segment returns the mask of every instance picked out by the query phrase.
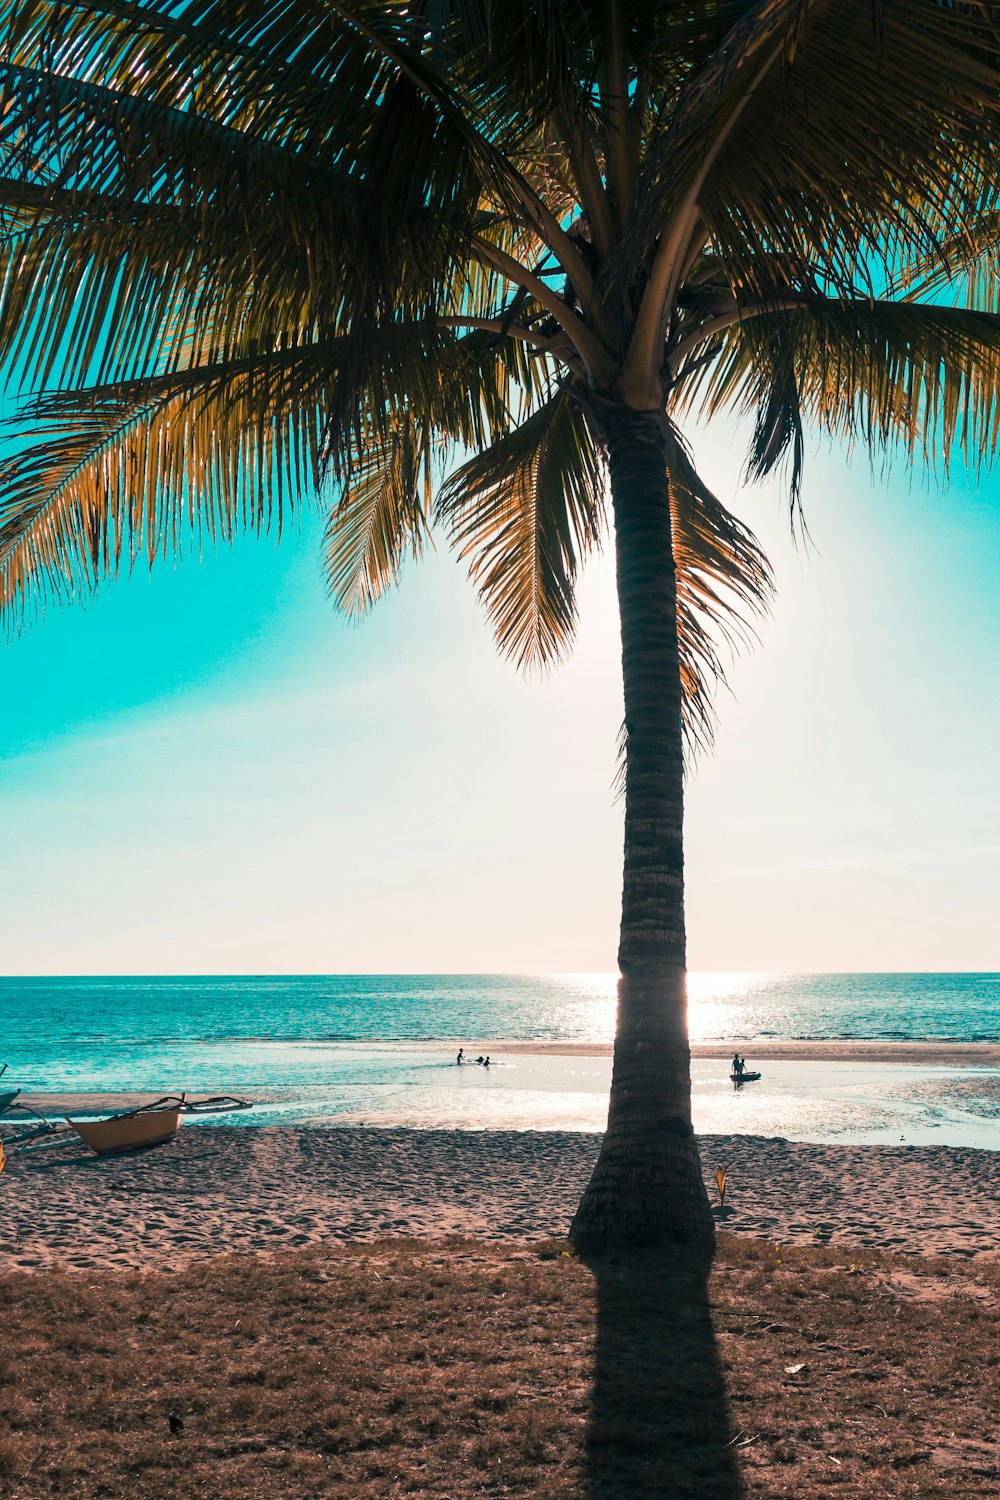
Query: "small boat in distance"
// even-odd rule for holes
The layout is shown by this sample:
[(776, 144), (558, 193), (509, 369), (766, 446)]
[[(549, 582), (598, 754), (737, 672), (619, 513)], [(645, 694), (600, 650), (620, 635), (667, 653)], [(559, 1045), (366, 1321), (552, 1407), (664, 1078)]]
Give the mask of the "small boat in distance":
[(79, 1121), (65, 1117), (68, 1125), (98, 1154), (102, 1154), (160, 1144), (172, 1139), (180, 1129), (182, 1114), (179, 1108), (126, 1113), (103, 1120)]
[(762, 1077), (761, 1072), (730, 1073), (731, 1082), (738, 1085), (748, 1082), (758, 1081)]

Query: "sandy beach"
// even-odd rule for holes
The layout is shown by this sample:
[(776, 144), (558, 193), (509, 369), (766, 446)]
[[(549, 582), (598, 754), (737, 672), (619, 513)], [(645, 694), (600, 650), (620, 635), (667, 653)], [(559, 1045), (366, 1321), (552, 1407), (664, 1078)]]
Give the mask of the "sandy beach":
[[(121, 1157), (97, 1158), (75, 1143), (19, 1154), (1, 1180), (5, 1209), (0, 1237), (0, 1264), (5, 1269), (118, 1267), (177, 1270), (217, 1252), (263, 1253), (353, 1239), (408, 1236), (530, 1240), (563, 1235), (598, 1150), (598, 1136), (565, 1132), (446, 1131), (340, 1127), (226, 1129), (188, 1127), (169, 1145)], [(954, 1148), (821, 1145), (750, 1136), (709, 1136), (700, 1143), (713, 1201), (715, 1167), (729, 1171), (725, 1228), (786, 1243), (856, 1244), (925, 1255), (995, 1256), (1000, 1248), (1000, 1153)]]

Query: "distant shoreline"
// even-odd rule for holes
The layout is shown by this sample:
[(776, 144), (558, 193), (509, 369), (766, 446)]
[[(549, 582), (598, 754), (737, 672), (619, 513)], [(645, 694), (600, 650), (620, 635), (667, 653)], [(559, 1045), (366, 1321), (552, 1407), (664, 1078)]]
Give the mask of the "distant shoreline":
[[(945, 1040), (907, 1041), (844, 1039), (798, 1040), (737, 1038), (726, 1041), (692, 1042), (692, 1058), (730, 1058), (735, 1051), (757, 1060), (826, 1061), (1000, 1067), (1000, 1042), (973, 1042)], [(613, 1044), (534, 1039), (478, 1039), (468, 1042), (426, 1041), (360, 1042), (343, 1045), (407, 1047), (415, 1051), (449, 1052), (461, 1045), (472, 1061), (480, 1052), (492, 1055), (543, 1055), (597, 1057), (611, 1057)]]

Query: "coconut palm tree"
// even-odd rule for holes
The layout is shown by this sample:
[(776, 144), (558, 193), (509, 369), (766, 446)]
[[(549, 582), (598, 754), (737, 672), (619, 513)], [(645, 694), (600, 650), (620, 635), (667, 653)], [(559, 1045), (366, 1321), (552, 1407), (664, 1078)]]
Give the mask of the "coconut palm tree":
[(684, 745), (708, 741), (720, 652), (768, 597), (771, 577), (754, 537), (701, 482), (682, 432), (686, 419), (749, 414), (749, 478), (784, 467), (797, 506), (806, 426), (877, 448), (944, 459), (956, 441), (977, 456), (997, 443), (1000, 33), (994, 7), (974, 0), (502, 0), (5, 0), (0, 7), (0, 203), (3, 214), (0, 362), (22, 399), (0, 474), (0, 602), (15, 625), (50, 597), (75, 597), (144, 554), (152, 560), (198, 537), (277, 525), (290, 504), (312, 492), (328, 507), (325, 568), (334, 599), (350, 613), (367, 610), (437, 527), (465, 556), (502, 650), (527, 667), (552, 660), (571, 640), (579, 565), (609, 531), (615, 551), (622, 634), (625, 837), (618, 1022), (608, 1132), (572, 1229), (578, 1245), (674, 1238), (704, 1245), (713, 1231), (691, 1126), (683, 884)]

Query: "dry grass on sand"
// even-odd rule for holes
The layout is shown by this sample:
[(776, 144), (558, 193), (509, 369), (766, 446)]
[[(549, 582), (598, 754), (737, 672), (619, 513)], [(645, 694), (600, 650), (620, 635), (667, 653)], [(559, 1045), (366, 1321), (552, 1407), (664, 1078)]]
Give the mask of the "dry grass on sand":
[(0, 1279), (0, 1493), (23, 1500), (54, 1496), (96, 1500), (190, 1500), (427, 1497), (519, 1496), (630, 1500), (638, 1496), (733, 1500), (739, 1496), (975, 1497), (1000, 1495), (1000, 1446), (995, 1429), (1000, 1263), (928, 1261), (827, 1248), (780, 1249), (765, 1242), (724, 1237), (707, 1288), (700, 1270), (657, 1255), (582, 1264), (557, 1243), (531, 1246), (394, 1242), (288, 1254), (270, 1260), (229, 1257), (196, 1264), (182, 1274), (6, 1275)]

